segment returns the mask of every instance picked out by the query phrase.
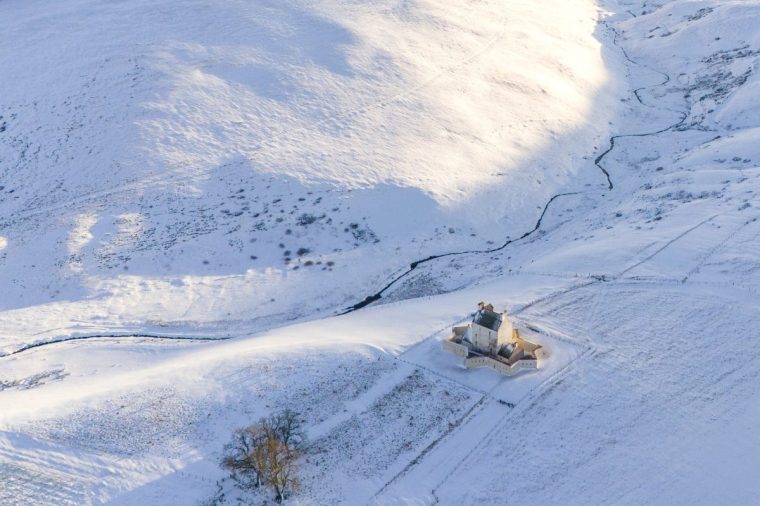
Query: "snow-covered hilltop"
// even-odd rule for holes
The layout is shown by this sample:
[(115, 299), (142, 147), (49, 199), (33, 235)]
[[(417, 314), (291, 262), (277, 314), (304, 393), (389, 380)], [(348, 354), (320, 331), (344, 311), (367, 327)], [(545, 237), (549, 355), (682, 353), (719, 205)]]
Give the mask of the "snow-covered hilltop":
[[(753, 479), (760, 460), (757, 438), (760, 313), (760, 87), (760, 1), (387, 1), (60, 1), (47, 5), (9, 0), (0, 14), (0, 254), (0, 504), (258, 504), (272, 499), (266, 491), (241, 492), (218, 463), (233, 430), (288, 407), (303, 416), (309, 445), (299, 469), (301, 488), (288, 500), (294, 504), (673, 504), (758, 503), (760, 488)], [(467, 370), (439, 344), (480, 299), (494, 302), (546, 356), (537, 372), (505, 378), (487, 370)], [(383, 290), (381, 299), (346, 316), (333, 315)]]

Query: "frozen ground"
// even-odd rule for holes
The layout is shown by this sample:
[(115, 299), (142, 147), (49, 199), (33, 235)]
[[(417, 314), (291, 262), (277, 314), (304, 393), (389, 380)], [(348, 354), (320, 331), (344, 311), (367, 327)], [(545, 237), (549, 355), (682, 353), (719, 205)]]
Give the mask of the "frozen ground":
[[(217, 464), (232, 430), (286, 406), (304, 414), (311, 444), (293, 504), (748, 504), (760, 503), (760, 446), (757, 441), (760, 316), (760, 148), (755, 140), (760, 129), (760, 1), (552, 2), (344, 2), (190, 2), (179, 16), (168, 2), (105, 3), (69, 0), (42, 10), (31, 2), (4, 2), (0, 55), (6, 67), (0, 99), (0, 280), (0, 504), (259, 504), (271, 499), (238, 491)], [(523, 332), (549, 351), (539, 371), (507, 379), (485, 370), (467, 371), (438, 344), (480, 299), (508, 309)], [(343, 316), (331, 316), (394, 281), (378, 302)]]

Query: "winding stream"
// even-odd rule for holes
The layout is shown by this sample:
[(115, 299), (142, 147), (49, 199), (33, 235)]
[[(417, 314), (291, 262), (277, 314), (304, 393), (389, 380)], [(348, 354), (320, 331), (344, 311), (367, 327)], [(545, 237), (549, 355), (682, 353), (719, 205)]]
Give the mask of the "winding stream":
[[(378, 291), (366, 297), (361, 301), (346, 308), (339, 315), (347, 314), (363, 308), (382, 298), (383, 294), (399, 281), (410, 275), (418, 266), (441, 258), (471, 254), (489, 254), (502, 250), (511, 244), (527, 238), (538, 231), (547, 212), (552, 203), (560, 197), (580, 194), (586, 192), (569, 192), (554, 194), (546, 203), (534, 227), (517, 238), (513, 239), (506, 239), (503, 244), (495, 248), (478, 250), (465, 250), (434, 255), (412, 262), (407, 270), (397, 275)], [(654, 136), (679, 127), (686, 121), (688, 114), (684, 112), (666, 108), (660, 108), (680, 115), (680, 120), (672, 125), (655, 131), (640, 133), (619, 134), (609, 137), (609, 146), (595, 158), (594, 163), (606, 178), (608, 190), (613, 190), (614, 186), (610, 173), (602, 164), (603, 160), (614, 150), (618, 139)], [(618, 31), (604, 23), (614, 33), (613, 40), (613, 45), (619, 48), (626, 60), (631, 64), (650, 70), (663, 76), (664, 80), (658, 84), (636, 88), (632, 92), (636, 99), (641, 105), (652, 108), (656, 106), (645, 103), (641, 97), (640, 92), (645, 89), (663, 86), (670, 82), (670, 76), (665, 73), (631, 59), (625, 49), (618, 42)]]

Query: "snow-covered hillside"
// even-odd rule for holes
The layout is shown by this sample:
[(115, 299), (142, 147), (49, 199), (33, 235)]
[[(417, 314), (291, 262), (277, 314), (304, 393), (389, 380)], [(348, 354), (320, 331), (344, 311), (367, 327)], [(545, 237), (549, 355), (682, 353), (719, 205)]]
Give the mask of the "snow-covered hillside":
[(51, 339), (75, 333), (152, 331), (165, 333), (239, 335), (305, 316), (331, 314), (372, 294), (415, 259), (443, 252), (488, 247), (510, 232), (531, 227), (548, 197), (560, 188), (602, 184), (598, 174), (587, 167), (594, 143), (601, 142), (616, 108), (616, 81), (606, 67), (596, 31), (596, 8), (589, 0), (553, 1), (550, 9), (530, 2), (477, 2), (199, 1), (181, 3), (168, 0), (131, 2), (65, 1), (45, 6), (16, 0), (3, 5), (1, 58), (4, 63), (0, 144), (0, 234), (4, 239), (1, 261), (0, 349), (13, 350), (23, 341)]
[[(239, 491), (218, 464), (232, 430), (287, 407), (304, 417), (310, 442), (293, 504), (750, 504), (760, 502), (760, 487), (754, 479), (760, 456), (755, 430), (760, 369), (760, 148), (755, 140), (760, 130), (760, 1), (437, 1), (129, 2), (63, 1), (48, 5), (14, 0), (2, 2), (0, 116), (0, 504), (261, 504), (272, 496)], [(439, 347), (451, 326), (465, 320), (480, 299), (508, 309), (521, 331), (548, 351), (539, 371), (506, 378), (487, 370), (468, 371)], [(349, 314), (332, 316), (385, 288), (380, 299)]]

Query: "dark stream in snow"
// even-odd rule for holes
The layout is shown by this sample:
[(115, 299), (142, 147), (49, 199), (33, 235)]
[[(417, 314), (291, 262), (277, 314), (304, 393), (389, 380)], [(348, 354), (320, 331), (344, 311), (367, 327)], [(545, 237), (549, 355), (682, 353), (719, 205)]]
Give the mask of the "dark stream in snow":
[(0, 354), (0, 358), (6, 357), (14, 355), (37, 348), (49, 345), (73, 341), (88, 340), (110, 338), (140, 338), (160, 340), (201, 341), (219, 341), (231, 339), (233, 337), (189, 337), (166, 335), (143, 333), (97, 333), (77, 336), (56, 337), (49, 340), (25, 345), (15, 350), (5, 354)]
[(474, 250), (465, 250), (434, 255), (412, 262), (407, 270), (394, 278), (380, 290), (374, 294), (368, 296), (362, 301), (348, 308), (340, 314), (346, 314), (360, 309), (382, 298), (382, 294), (389, 289), (396, 283), (411, 273), (420, 265), (442, 258), (461, 255), (472, 254), (490, 254), (501, 250), (513, 243), (519, 241), (528, 237), (539, 230), (545, 215), (551, 204), (559, 197), (579, 194), (581, 192), (558, 193), (551, 197), (544, 207), (534, 227), (520, 236), (514, 239), (506, 239), (504, 243), (500, 246), (488, 249)]

